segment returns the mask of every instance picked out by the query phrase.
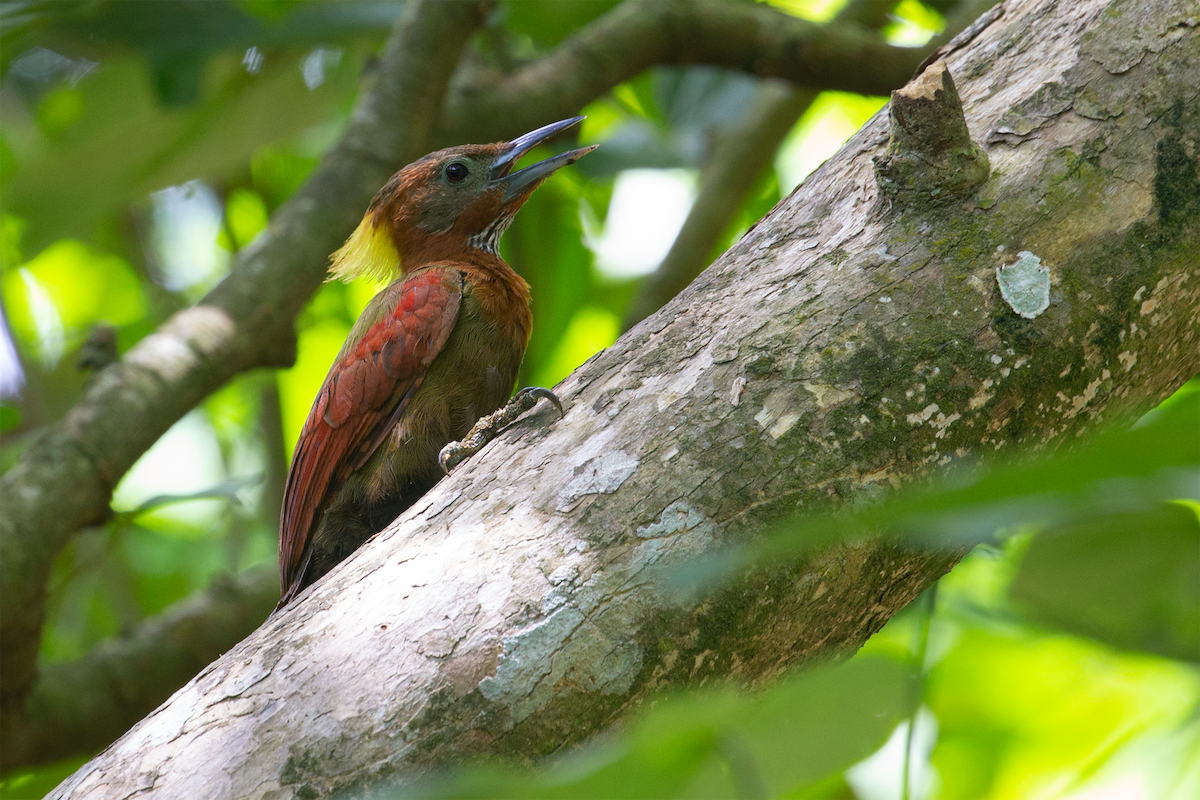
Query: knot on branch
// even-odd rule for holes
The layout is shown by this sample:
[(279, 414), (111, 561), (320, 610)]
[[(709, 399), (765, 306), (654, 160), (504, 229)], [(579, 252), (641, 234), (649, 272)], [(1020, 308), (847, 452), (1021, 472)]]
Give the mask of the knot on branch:
[(890, 122), (890, 140), (886, 154), (873, 158), (876, 180), (884, 196), (895, 202), (910, 205), (947, 202), (970, 193), (987, 179), (989, 172), (988, 158), (982, 148), (970, 139), (960, 99), (951, 76), (943, 61), (937, 61), (907, 85), (892, 92), (889, 112)]

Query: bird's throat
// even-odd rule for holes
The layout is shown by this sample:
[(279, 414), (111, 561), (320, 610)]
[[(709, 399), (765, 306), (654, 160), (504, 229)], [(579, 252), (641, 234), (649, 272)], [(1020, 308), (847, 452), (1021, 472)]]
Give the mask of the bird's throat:
[(477, 249), (494, 256), (498, 256), (498, 243), (500, 238), (514, 220), (516, 208), (501, 214), (488, 225), (483, 231), (468, 238), (468, 246)]

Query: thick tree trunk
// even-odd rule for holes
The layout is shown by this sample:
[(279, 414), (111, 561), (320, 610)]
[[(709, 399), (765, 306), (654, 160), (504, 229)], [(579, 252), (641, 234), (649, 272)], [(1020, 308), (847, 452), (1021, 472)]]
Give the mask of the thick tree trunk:
[[(653, 690), (731, 677), (756, 683), (814, 656), (852, 650), (952, 564), (956, 554), (909, 551), (880, 542), (834, 548), (784, 570), (753, 574), (701, 597), (672, 590), (660, 578), (692, 557), (761, 532), (795, 510), (859, 501), (955, 460), (1070, 441), (1098, 421), (1144, 410), (1198, 370), (1196, 310), (1200, 296), (1200, 32), (1188, 0), (1042, 1), (1019, 3), (945, 60), (957, 83), (971, 133), (990, 158), (991, 177), (968, 195), (934, 204), (901, 191), (884, 201), (871, 162), (886, 151), (889, 121), (882, 114), (674, 301), (583, 367), (558, 389), (568, 415), (540, 414), (518, 424), (285, 612), (271, 619), (58, 789), (54, 797), (313, 797), (386, 779), (406, 779), (474, 754), (536, 757), (585, 738), (636, 706)], [(1041, 308), (1039, 263), (1049, 270), (1048, 307)], [(1013, 290), (1013, 278), (1028, 278), (1026, 297)]]

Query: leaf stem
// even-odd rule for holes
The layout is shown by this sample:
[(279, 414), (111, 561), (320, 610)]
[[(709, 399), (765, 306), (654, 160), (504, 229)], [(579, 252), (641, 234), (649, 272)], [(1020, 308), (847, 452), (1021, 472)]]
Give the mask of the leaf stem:
[(912, 687), (911, 705), (913, 710), (906, 738), (902, 775), (901, 800), (911, 800), (911, 767), (921, 704), (924, 696), (926, 677), (925, 667), (932, 616), (935, 611), (938, 582), (934, 582), (923, 594), (921, 614), (916, 637), (913, 661), (915, 677)]

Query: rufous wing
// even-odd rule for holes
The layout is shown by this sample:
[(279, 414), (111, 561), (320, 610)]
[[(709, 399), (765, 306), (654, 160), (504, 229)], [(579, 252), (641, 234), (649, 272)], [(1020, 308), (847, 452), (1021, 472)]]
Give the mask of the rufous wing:
[(279, 558), (283, 607), (300, 589), (312, 539), (324, 511), (347, 476), (365, 462), (403, 415), (406, 405), (450, 335), (457, 320), (463, 291), (463, 274), (451, 264), (436, 264), (412, 273), (386, 287), (370, 303), (351, 332), (317, 396), (299, 438), (288, 475), (281, 518)]

